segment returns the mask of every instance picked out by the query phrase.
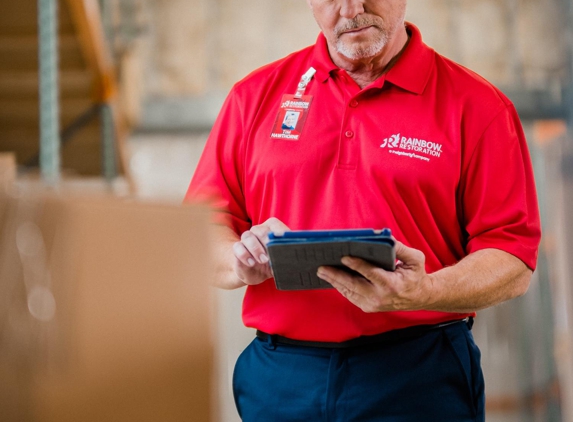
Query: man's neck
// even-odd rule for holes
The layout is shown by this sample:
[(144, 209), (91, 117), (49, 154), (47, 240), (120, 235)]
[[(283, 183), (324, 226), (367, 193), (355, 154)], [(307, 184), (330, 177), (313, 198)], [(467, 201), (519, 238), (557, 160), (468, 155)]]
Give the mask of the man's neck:
[(389, 71), (391, 67), (395, 64), (406, 47), (409, 40), (409, 36), (405, 29), (398, 32), (394, 38), (375, 56), (368, 58), (357, 60), (352, 60), (340, 54), (332, 47), (328, 45), (330, 55), (335, 65), (345, 70), (358, 85), (362, 88), (366, 87), (381, 76)]

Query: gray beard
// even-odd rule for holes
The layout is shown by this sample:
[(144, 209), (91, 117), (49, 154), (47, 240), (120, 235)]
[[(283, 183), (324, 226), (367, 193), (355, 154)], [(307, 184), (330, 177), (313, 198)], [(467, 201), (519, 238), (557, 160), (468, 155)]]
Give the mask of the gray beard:
[(336, 49), (338, 53), (352, 60), (358, 60), (367, 58), (372, 57), (381, 52), (381, 51), (386, 45), (388, 41), (388, 36), (384, 33), (382, 33), (379, 39), (365, 48), (349, 46), (341, 40), (339, 38), (336, 44)]

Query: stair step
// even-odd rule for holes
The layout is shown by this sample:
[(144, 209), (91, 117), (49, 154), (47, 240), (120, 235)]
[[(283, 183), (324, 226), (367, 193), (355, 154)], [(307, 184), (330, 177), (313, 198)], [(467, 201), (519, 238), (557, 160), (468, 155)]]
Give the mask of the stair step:
[[(0, 101), (3, 99), (38, 99), (39, 81), (37, 71), (6, 71), (0, 73)], [(61, 98), (76, 98), (80, 97), (90, 98), (92, 93), (94, 78), (91, 71), (73, 70), (60, 71), (59, 78), (60, 94)]]
[[(37, 34), (32, 34), (30, 35), (0, 35), (0, 55), (11, 53), (19, 53), (25, 50), (32, 50), (37, 53), (38, 47), (38, 38)], [(74, 34), (60, 34), (58, 40), (60, 48), (65, 50), (77, 47), (78, 43)]]
[(81, 129), (76, 134), (62, 149), (62, 159), (63, 167), (69, 169), (73, 169), (81, 175), (101, 175), (101, 130), (100, 121), (96, 119), (88, 125)]
[[(39, 126), (39, 105), (37, 99), (18, 99), (6, 100), (2, 99), (0, 102), (0, 127), (16, 127), (24, 125), (35, 126)], [(94, 104), (90, 99), (62, 98), (60, 102), (60, 110), (61, 126), (65, 127), (75, 120), (79, 116), (88, 110)]]
[[(0, 37), (0, 71), (31, 71), (38, 68), (38, 39), (36, 35), (14, 36), (9, 36), (5, 35)], [(74, 35), (61, 35), (59, 38), (59, 65), (60, 69), (83, 69), (86, 65), (78, 41)]]
[[(73, 169), (74, 172), (81, 175), (97, 175), (101, 174), (101, 131), (99, 119), (95, 119), (77, 132), (66, 144), (62, 145), (61, 152), (62, 168), (67, 169)], [(15, 152), (18, 164), (23, 165), (28, 163), (36, 157), (39, 151), (39, 131), (37, 128), (23, 127), (10, 129), (0, 128), (0, 152), (9, 151)]]
[(12, 151), (15, 153), (18, 164), (22, 164), (27, 162), (31, 159), (38, 153), (39, 137), (39, 129), (36, 127), (28, 127), (12, 128), (2, 127), (0, 130), (0, 152), (8, 152)]
[[(5, 35), (32, 35), (37, 34), (38, 26), (38, 17), (37, 0), (13, 0), (2, 2), (2, 10), (0, 14), (0, 36)], [(60, 33), (74, 33), (75, 30), (65, 1), (61, 0), (58, 3), (58, 29)]]

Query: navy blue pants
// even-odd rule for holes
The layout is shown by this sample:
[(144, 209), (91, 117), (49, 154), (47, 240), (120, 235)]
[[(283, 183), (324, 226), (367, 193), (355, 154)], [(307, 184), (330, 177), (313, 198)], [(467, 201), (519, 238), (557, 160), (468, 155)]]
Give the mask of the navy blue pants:
[(256, 339), (246, 348), (237, 361), (233, 379), (233, 385), (236, 405), (243, 422), (347, 422), (351, 421), (364, 422), (484, 422), (484, 382), (480, 364), (480, 351), (474, 343), (470, 328), (463, 322), (428, 332), (420, 337), (387, 344), (348, 349), (331, 349), (282, 345), (267, 341)]

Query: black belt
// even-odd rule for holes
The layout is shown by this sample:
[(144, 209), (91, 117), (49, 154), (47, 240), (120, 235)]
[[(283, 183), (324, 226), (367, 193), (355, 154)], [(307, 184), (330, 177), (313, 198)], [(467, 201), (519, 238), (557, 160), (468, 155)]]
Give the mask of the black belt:
[(329, 348), (341, 349), (374, 345), (389, 344), (422, 336), (428, 332), (460, 323), (466, 323), (471, 330), (473, 323), (473, 317), (468, 317), (463, 319), (450, 321), (432, 325), (419, 325), (390, 331), (370, 336), (363, 336), (345, 341), (341, 342), (321, 342), (297, 340), (273, 334), (268, 334), (257, 329), (256, 336), (259, 340), (268, 341), (279, 344), (308, 347)]

